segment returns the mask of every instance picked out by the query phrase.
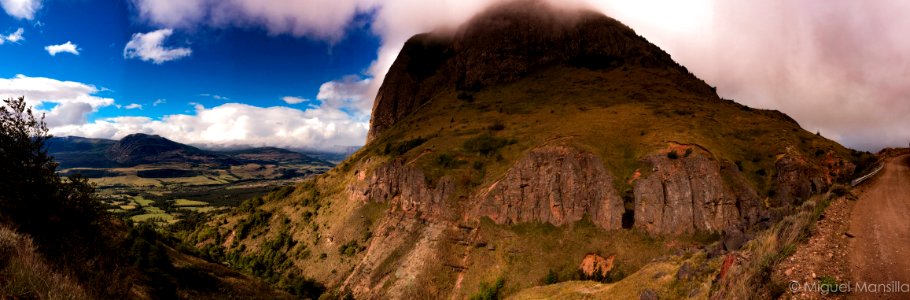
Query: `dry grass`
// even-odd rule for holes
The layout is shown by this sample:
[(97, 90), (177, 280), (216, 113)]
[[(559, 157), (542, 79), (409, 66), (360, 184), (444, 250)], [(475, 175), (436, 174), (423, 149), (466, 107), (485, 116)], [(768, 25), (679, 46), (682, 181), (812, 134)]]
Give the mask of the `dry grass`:
[(36, 250), (35, 246), (31, 238), (19, 234), (5, 227), (0, 226), (0, 298), (27, 299), (90, 299), (84, 289), (71, 277), (59, 273), (52, 269)]
[(738, 255), (743, 258), (743, 262), (735, 264), (717, 285), (714, 296), (725, 299), (775, 298), (785, 291), (785, 283), (771, 281), (771, 274), (773, 267), (789, 256), (795, 251), (797, 244), (802, 242), (808, 237), (810, 228), (818, 221), (819, 217), (834, 197), (831, 193), (824, 195), (818, 195), (803, 203), (796, 212), (786, 217), (771, 228), (758, 234), (754, 239), (750, 241)]

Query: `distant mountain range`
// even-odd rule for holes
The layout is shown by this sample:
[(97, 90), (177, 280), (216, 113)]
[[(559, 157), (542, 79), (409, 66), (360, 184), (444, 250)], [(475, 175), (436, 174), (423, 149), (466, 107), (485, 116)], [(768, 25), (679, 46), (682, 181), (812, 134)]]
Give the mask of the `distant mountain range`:
[(126, 136), (120, 140), (96, 139), (72, 136), (51, 138), (47, 142), (48, 151), (60, 164), (60, 169), (75, 168), (98, 168), (129, 167), (142, 164), (165, 163), (185, 163), (227, 166), (251, 163), (278, 163), (319, 165), (332, 166), (331, 160), (338, 159), (324, 153), (317, 153), (312, 156), (302, 153), (284, 149), (271, 147), (265, 147), (226, 151), (211, 151), (175, 142), (157, 135), (151, 135), (138, 133)]

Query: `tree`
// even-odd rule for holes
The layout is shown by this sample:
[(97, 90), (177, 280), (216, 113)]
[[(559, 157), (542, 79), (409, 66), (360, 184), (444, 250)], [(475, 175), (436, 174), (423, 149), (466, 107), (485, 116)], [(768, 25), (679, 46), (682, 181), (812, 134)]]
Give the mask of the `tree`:
[(56, 173), (57, 165), (48, 154), (44, 144), (50, 137), (43, 115), (37, 118), (22, 96), (16, 99), (5, 99), (0, 107), (0, 221), (19, 228), (39, 239), (52, 237), (46, 235), (53, 233), (59, 235), (82, 229), (96, 222), (99, 216), (99, 205), (94, 196), (94, 189), (85, 178), (77, 177), (62, 180)]

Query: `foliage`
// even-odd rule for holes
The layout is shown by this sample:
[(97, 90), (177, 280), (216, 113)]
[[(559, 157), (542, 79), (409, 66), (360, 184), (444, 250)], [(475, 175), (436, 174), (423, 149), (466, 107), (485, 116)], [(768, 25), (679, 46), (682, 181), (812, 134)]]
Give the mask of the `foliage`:
[(464, 141), (463, 147), (465, 151), (478, 154), (485, 156), (490, 156), (494, 154), (497, 154), (499, 149), (508, 145), (516, 143), (514, 141), (496, 137), (488, 133), (485, 133)]
[(505, 281), (504, 277), (499, 277), (495, 282), (491, 284), (487, 282), (482, 282), (480, 286), (480, 290), (469, 298), (472, 300), (495, 300), (502, 299), (502, 290), (504, 289)]
[(545, 277), (541, 280), (542, 284), (546, 285), (558, 283), (559, 281), (559, 277), (557, 273), (554, 270), (550, 269)]
[(420, 137), (416, 137), (418, 138), (413, 139), (400, 143), (393, 147), (391, 144), (386, 144), (385, 148), (383, 152), (387, 155), (393, 154), (394, 155), (401, 155), (408, 152), (408, 151), (421, 145), (427, 141), (427, 139)]
[(671, 150), (671, 151), (667, 153), (667, 157), (671, 159), (678, 159), (679, 157), (679, 156), (676, 150)]

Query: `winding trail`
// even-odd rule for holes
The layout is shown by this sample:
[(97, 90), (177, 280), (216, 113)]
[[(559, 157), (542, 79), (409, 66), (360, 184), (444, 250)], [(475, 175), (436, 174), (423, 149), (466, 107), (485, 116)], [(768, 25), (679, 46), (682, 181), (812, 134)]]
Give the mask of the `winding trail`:
[[(910, 285), (910, 154), (888, 160), (884, 168), (878, 176), (871, 181), (854, 206), (850, 224), (850, 233), (855, 235), (849, 246), (849, 258), (853, 283), (887, 284), (895, 282)], [(854, 293), (855, 299), (910, 299), (910, 293), (882, 293), (883, 286), (878, 286), (879, 293)], [(899, 287), (893, 283), (891, 287)]]

